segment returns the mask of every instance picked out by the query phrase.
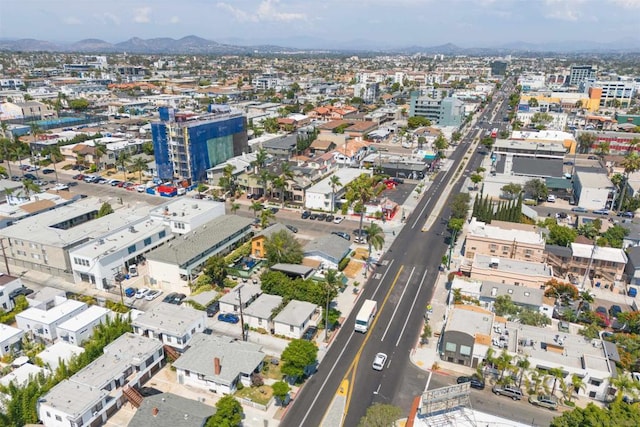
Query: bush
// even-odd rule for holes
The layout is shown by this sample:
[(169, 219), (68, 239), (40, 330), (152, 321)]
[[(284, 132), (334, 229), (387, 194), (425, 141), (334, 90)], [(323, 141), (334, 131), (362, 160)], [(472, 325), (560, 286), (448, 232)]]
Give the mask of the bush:
[(338, 265), (338, 269), (339, 271), (343, 271), (349, 263), (351, 259), (350, 257), (345, 257), (347, 258), (343, 258)]
[(239, 380), (236, 386), (238, 392), (239, 391), (240, 391), (244, 389), (244, 384), (240, 381)]

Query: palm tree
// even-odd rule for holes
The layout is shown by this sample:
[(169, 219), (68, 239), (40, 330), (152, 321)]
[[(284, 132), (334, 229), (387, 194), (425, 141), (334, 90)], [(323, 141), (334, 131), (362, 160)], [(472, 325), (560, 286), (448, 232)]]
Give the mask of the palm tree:
[(338, 271), (334, 269), (328, 269), (324, 276), (324, 282), (326, 287), (327, 295), (325, 313), (325, 341), (327, 340), (327, 336), (329, 328), (329, 323), (328, 318), (330, 302), (336, 296), (337, 292), (337, 288), (339, 283), (338, 278)]
[(636, 137), (634, 137), (628, 144), (627, 154), (631, 154), (630, 153), (635, 151), (635, 147), (639, 145), (640, 143), (640, 138)]
[(59, 181), (57, 171), (57, 163), (65, 158), (63, 156), (61, 153), (60, 148), (57, 144), (55, 145), (50, 145), (46, 147), (42, 150), (42, 154), (46, 156), (51, 160), (53, 168), (55, 173), (56, 181)]
[(18, 143), (13, 149), (13, 153), (17, 158), (19, 162), (20, 168), (22, 171), (22, 163), (23, 157), (24, 157), (29, 154), (29, 150), (26, 144), (22, 143)]
[(278, 190), (279, 195), (281, 199), (282, 204), (284, 204), (284, 192), (286, 188), (287, 184), (286, 180), (281, 176), (277, 176), (273, 178), (272, 183), (273, 187)]
[(139, 183), (142, 184), (142, 173), (148, 169), (148, 164), (146, 160), (144, 158), (140, 157), (136, 157), (131, 164), (132, 166), (132, 170), (139, 173)]
[(383, 229), (377, 224), (372, 223), (363, 230), (366, 232), (366, 241), (368, 245), (368, 253), (366, 269), (370, 268), (369, 267), (372, 256), (372, 247), (377, 250), (382, 249), (385, 241)]
[(587, 154), (597, 140), (595, 134), (588, 132), (583, 132), (578, 135), (577, 140), (578, 138), (578, 146), (576, 150), (583, 154)]
[(100, 161), (103, 156), (107, 153), (107, 149), (105, 145), (103, 144), (95, 144), (94, 151), (95, 158), (96, 170), (100, 170), (101, 163)]
[(505, 371), (511, 366), (511, 362), (514, 357), (507, 353), (506, 349), (504, 349), (496, 359), (495, 362), (497, 367), (500, 371), (499, 381), (502, 381), (504, 376)]
[(531, 393), (535, 395), (539, 394), (541, 390), (545, 388), (544, 383), (545, 378), (545, 374), (538, 369), (534, 369), (530, 374), (526, 381), (527, 387)]
[(583, 308), (585, 303), (591, 303), (595, 300), (594, 299), (590, 292), (586, 291), (582, 291), (579, 295), (580, 300), (577, 311), (576, 316), (577, 314), (578, 318)]
[(230, 210), (232, 214), (235, 214), (240, 208), (241, 207), (240, 204), (236, 203), (232, 203), (230, 207)]
[(267, 170), (262, 170), (261, 172), (260, 170), (258, 181), (261, 185), (263, 190), (263, 194), (266, 198), (267, 195), (268, 189), (268, 187), (267, 187), (269, 180), (273, 179), (271, 173)]
[(610, 152), (610, 143), (605, 141), (606, 142), (601, 142), (598, 146), (596, 152), (601, 159), (602, 161), (604, 158), (604, 156), (608, 155)]
[(40, 191), (40, 187), (33, 182), (34, 181), (28, 179), (24, 179), (22, 182), (23, 186), (28, 198), (33, 193), (39, 193)]
[(519, 369), (519, 372), (518, 387), (521, 387), (522, 385), (523, 378), (525, 374), (528, 370), (531, 364), (531, 363), (527, 357), (523, 357), (525, 358), (518, 358), (516, 365)]
[(256, 201), (255, 201), (250, 205), (249, 210), (252, 210), (254, 213), (254, 219), (257, 215), (257, 212), (263, 210), (264, 207), (263, 206), (260, 202)]
[(557, 384), (558, 380), (564, 378), (564, 374), (563, 369), (555, 367), (557, 368), (552, 368), (548, 370), (548, 375), (553, 378), (553, 384), (552, 389), (550, 394), (553, 395), (555, 394)]
[(355, 212), (360, 213), (359, 232), (358, 236), (361, 236), (364, 217), (366, 213), (366, 204), (380, 195), (385, 187), (381, 185), (378, 177), (362, 174), (346, 186), (347, 190), (345, 196), (347, 204), (343, 206), (343, 210), (351, 206)]
[(123, 180), (127, 182), (127, 166), (131, 158), (131, 154), (127, 151), (126, 150), (122, 150), (117, 154), (116, 164), (121, 166), (123, 173), (124, 177)]
[(335, 175), (332, 175), (329, 181), (332, 191), (331, 208), (331, 212), (335, 212), (335, 200), (336, 188), (341, 187), (342, 187), (342, 184), (338, 176), (334, 174)]
[(261, 228), (263, 229), (267, 228), (270, 224), (270, 220), (274, 218), (275, 216), (273, 212), (269, 209), (264, 209), (261, 211), (260, 222)]
[(255, 168), (255, 169), (254, 173), (258, 174), (262, 169), (265, 166), (268, 155), (265, 149), (261, 148), (256, 152), (256, 160), (252, 163)]
[(624, 169), (624, 181), (623, 179), (620, 201), (618, 205), (618, 211), (622, 211), (624, 208), (624, 201), (629, 175), (639, 170), (640, 170), (640, 155), (635, 152), (631, 152), (622, 160), (621, 164)]
[(569, 395), (567, 400), (572, 401), (573, 395), (574, 392), (579, 395), (580, 390), (585, 390), (586, 388), (586, 384), (584, 383), (584, 379), (576, 374), (572, 374), (571, 381), (572, 391)]

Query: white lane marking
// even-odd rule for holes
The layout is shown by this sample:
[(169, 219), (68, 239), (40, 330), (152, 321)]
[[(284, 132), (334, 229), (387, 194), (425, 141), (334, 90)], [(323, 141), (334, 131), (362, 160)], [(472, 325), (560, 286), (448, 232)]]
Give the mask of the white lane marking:
[(384, 280), (387, 274), (391, 268), (392, 263), (393, 265), (394, 259), (392, 259), (389, 264), (388, 267), (383, 275), (375, 289), (373, 294), (372, 297), (376, 297), (375, 296)]
[(429, 197), (429, 198), (425, 204), (425, 205), (421, 211), (420, 212), (411, 228), (413, 229), (420, 220), (423, 219), (422, 216), (428, 205), (431, 199), (431, 197)]
[(409, 286), (407, 286), (411, 279), (416, 267), (413, 267), (409, 277), (405, 285), (401, 295), (392, 314), (391, 319), (390, 319), (386, 329), (385, 330), (381, 339), (381, 341), (384, 341), (386, 335), (391, 325), (402, 300), (406, 291), (407, 291), (408, 287)]
[(410, 311), (407, 315), (404, 323), (397, 340), (395, 346), (397, 347), (401, 338), (404, 334), (411, 313), (415, 307), (416, 300), (420, 292), (422, 286), (426, 277), (428, 270), (425, 270), (425, 271), (422, 277), (418, 288), (414, 296)]

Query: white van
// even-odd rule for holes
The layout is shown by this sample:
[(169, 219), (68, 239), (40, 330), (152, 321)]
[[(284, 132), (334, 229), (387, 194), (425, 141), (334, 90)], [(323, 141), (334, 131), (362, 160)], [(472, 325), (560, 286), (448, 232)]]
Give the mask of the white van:
[(138, 273), (137, 264), (133, 264), (128, 267), (128, 272), (130, 277), (137, 277), (138, 275)]

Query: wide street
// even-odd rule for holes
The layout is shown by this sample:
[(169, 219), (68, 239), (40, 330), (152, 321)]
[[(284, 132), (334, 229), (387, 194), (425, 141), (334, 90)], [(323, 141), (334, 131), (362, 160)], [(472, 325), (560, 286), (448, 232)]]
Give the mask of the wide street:
[[(408, 414), (413, 398), (421, 394), (425, 387), (427, 373), (413, 366), (409, 359), (410, 351), (416, 344), (423, 322), (424, 308), (432, 297), (442, 257), (446, 250), (446, 219), (450, 213), (449, 207), (453, 197), (460, 192), (464, 175), (476, 169), (481, 163), (482, 157), (474, 151), (464, 173), (458, 174), (458, 168), (472, 141), (483, 134), (484, 130), (476, 128), (467, 134), (449, 157), (452, 164), (448, 170), (437, 175), (414, 210), (408, 217), (404, 227), (380, 262), (380, 266), (368, 281), (361, 296), (321, 364), (317, 373), (308, 380), (294, 400), (283, 421), (284, 426), (315, 426), (319, 424), (344, 380), (348, 380), (344, 425), (355, 426), (371, 404), (378, 402), (392, 403)], [(365, 298), (378, 301), (378, 313), (370, 330), (366, 335), (354, 332), (353, 327), (355, 316)], [(384, 371), (372, 371), (371, 364), (377, 352), (387, 353), (388, 359)], [(423, 230), (427, 216), (440, 210), (439, 218), (429, 229)], [(457, 177), (445, 204), (439, 198), (445, 187)], [(497, 98), (486, 109), (493, 113)]]

